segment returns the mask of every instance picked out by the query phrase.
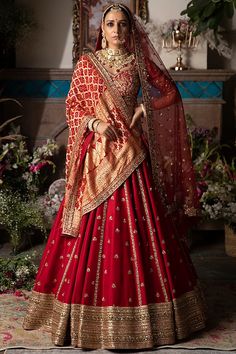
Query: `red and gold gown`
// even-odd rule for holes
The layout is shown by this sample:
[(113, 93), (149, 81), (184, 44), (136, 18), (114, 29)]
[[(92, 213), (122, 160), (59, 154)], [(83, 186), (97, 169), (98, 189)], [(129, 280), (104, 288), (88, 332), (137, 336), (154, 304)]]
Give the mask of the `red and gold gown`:
[[(24, 321), (24, 329), (36, 329), (46, 325), (51, 329), (53, 344), (61, 346), (69, 340), (73, 346), (86, 348), (131, 349), (148, 348), (160, 345), (172, 344), (205, 326), (205, 306), (198, 280), (185, 244), (179, 236), (171, 216), (166, 213), (158, 189), (153, 183), (148, 150), (142, 138), (137, 130), (131, 134), (122, 120), (121, 108), (116, 109), (121, 100), (125, 110), (133, 113), (140, 84), (134, 58), (118, 74), (112, 75), (98, 63), (99, 52), (96, 57), (87, 55), (82, 57), (75, 70), (67, 102), (67, 117), (70, 131), (67, 154), (67, 171), (69, 196), (63, 201), (51, 231), (41, 262), (30, 302), (28, 313)], [(108, 142), (106, 138), (87, 131), (87, 122), (93, 115), (107, 121), (113, 117), (116, 126), (120, 129), (124, 145), (119, 147), (119, 142)], [(70, 202), (74, 197), (75, 201), (71, 206), (77, 210), (77, 215), (71, 218)], [(72, 184), (78, 174), (82, 176), (77, 183), (77, 191), (73, 190)], [(160, 76), (163, 91), (167, 86)], [(79, 228), (74, 227), (80, 217)], [(73, 151), (75, 144), (80, 153)], [(76, 142), (76, 135), (80, 135), (80, 140)], [(72, 160), (76, 161), (73, 167)]]

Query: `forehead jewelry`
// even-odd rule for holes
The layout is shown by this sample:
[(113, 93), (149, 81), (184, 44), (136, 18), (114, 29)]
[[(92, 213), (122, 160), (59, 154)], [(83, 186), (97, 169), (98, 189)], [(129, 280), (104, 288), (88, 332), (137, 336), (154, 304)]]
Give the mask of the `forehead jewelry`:
[(130, 17), (128, 12), (126, 8), (120, 4), (114, 4), (112, 5), (105, 10), (103, 14), (103, 21), (105, 16), (108, 12), (119, 12), (124, 11), (128, 17), (128, 18)]

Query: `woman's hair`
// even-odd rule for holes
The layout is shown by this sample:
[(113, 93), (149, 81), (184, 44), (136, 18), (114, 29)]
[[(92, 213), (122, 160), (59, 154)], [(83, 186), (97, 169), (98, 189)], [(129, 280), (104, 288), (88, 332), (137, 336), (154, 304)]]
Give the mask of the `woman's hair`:
[(126, 5), (115, 3), (117, 4), (113, 4), (107, 7), (103, 13), (102, 18), (102, 22), (104, 22), (106, 16), (110, 11), (115, 10), (121, 11), (127, 17), (129, 24), (130, 29), (131, 27), (131, 21), (132, 15), (128, 7), (124, 6)]

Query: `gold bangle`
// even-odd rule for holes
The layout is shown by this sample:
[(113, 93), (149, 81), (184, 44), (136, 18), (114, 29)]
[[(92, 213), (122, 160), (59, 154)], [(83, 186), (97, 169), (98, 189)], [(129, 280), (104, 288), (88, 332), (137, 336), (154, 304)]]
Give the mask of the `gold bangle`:
[(98, 119), (94, 122), (93, 127), (93, 131), (96, 132), (97, 132), (97, 128), (101, 121), (102, 120)]
[(87, 125), (88, 129), (91, 131), (93, 131), (93, 126), (94, 122), (98, 119), (97, 118), (94, 118), (90, 119)]

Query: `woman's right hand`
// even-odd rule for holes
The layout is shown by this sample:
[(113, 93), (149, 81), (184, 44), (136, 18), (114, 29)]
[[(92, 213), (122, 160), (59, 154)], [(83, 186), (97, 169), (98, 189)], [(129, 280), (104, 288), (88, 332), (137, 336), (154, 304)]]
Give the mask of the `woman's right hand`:
[(111, 124), (101, 121), (100, 121), (96, 129), (96, 133), (106, 136), (109, 140), (114, 141), (118, 139), (119, 137), (117, 130)]

